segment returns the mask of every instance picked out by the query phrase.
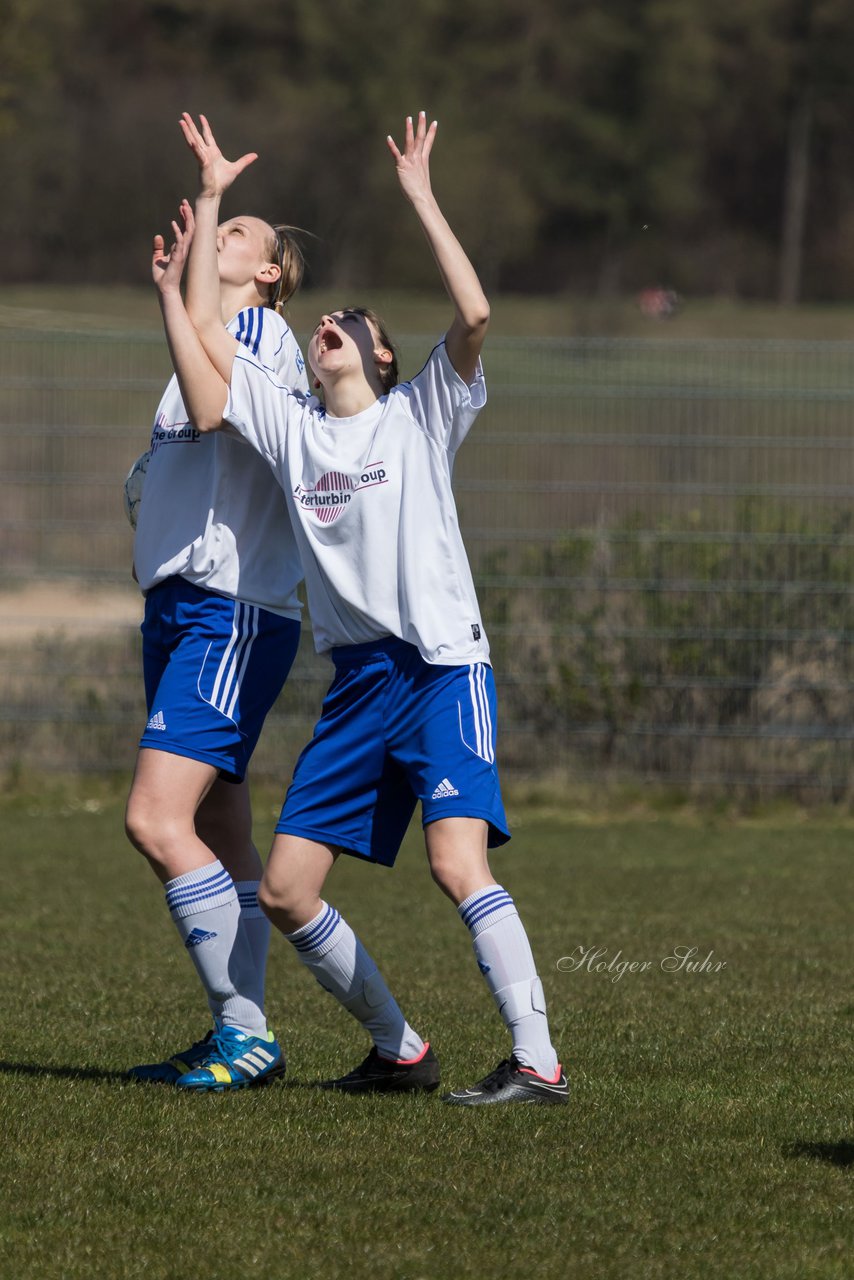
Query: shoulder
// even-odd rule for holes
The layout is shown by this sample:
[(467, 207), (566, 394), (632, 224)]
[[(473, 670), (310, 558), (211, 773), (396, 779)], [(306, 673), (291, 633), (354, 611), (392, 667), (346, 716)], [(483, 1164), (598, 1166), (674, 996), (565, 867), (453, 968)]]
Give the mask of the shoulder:
[(447, 410), (468, 400), (472, 390), (454, 368), (448, 355), (444, 337), (434, 347), (419, 371), (411, 378), (391, 390), (389, 398), (397, 396), (400, 402), (411, 409), (415, 402), (424, 405), (432, 401), (435, 407), (441, 405)]
[(262, 346), (277, 348), (288, 341), (296, 345), (296, 340), (288, 324), (279, 313), (268, 307), (257, 306), (242, 309), (227, 325), (227, 329), (241, 343), (257, 355)]
[(429, 373), (440, 371), (445, 375), (454, 375), (454, 371), (447, 354), (444, 336), (433, 348), (419, 371), (410, 379), (400, 385), (404, 387), (409, 386)]

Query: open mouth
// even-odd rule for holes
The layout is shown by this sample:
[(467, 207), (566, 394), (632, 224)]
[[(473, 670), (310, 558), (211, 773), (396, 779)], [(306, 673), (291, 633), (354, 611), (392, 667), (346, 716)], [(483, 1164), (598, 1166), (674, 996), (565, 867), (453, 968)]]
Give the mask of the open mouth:
[(320, 354), (330, 351), (340, 349), (343, 344), (340, 336), (334, 329), (327, 329), (320, 337), (318, 348)]

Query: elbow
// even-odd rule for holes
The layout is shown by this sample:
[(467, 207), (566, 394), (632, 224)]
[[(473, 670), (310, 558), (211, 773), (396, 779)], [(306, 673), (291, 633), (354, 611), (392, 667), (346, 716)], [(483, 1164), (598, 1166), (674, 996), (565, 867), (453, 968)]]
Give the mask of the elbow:
[(222, 429), (225, 425), (223, 415), (225, 403), (218, 410), (210, 407), (199, 410), (191, 411), (189, 415), (192, 426), (202, 435)]
[(477, 307), (473, 308), (466, 318), (466, 328), (471, 336), (484, 335), (490, 322), (490, 305), (484, 296), (481, 302)]
[(206, 434), (218, 431), (223, 428), (225, 424), (222, 417), (211, 416), (195, 421), (194, 425), (201, 434)]

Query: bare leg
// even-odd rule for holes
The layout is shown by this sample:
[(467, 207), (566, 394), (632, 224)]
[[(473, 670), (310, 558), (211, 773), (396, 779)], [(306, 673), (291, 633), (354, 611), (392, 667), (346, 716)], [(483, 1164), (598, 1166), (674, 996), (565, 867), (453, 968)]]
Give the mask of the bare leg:
[(449, 818), (436, 820), (425, 827), (425, 836), (428, 858), (433, 879), (442, 890), (457, 906), (474, 892), (495, 883), (488, 864), (487, 847), (488, 828), (484, 820), (470, 818)]
[[(423, 1063), (427, 1046), (407, 1022), (369, 954), (341, 915), (320, 897), (327, 876), (339, 853), (337, 847), (282, 833), (274, 841), (259, 893), (260, 903), (276, 927), (286, 935), (300, 960), (314, 975), (318, 982), (352, 1014), (371, 1036), (377, 1053), (395, 1068), (384, 1068), (383, 1083), (388, 1084), (387, 1071), (392, 1070), (397, 1081), (397, 1064), (423, 1064), (420, 1070), (429, 1072), (427, 1086), (411, 1077), (402, 1087), (436, 1087), (439, 1070)], [(367, 1084), (359, 1068), (355, 1074), (358, 1079), (334, 1082), (335, 1087), (377, 1087), (372, 1075)]]
[(326, 878), (340, 853), (337, 847), (286, 834), (277, 834), (274, 839), (259, 893), (259, 900), (263, 909), (275, 926), (284, 934), (292, 933), (306, 925), (318, 915), (323, 905), (321, 894)]
[(221, 821), (217, 839), (234, 867), (246, 867), (257, 884), (260, 859), (251, 857), (251, 818), (247, 791), (236, 788), (234, 797), (226, 796), (214, 766), (175, 754), (142, 748), (139, 755), (127, 807), (126, 830), (133, 844), (142, 852), (165, 887), (167, 907), (202, 982), (216, 1025), (233, 1027), (256, 1036), (268, 1035), (264, 1013), (264, 966), (255, 953), (266, 956), (266, 929), (262, 947), (253, 948), (231, 873), (196, 831), (196, 811), (204, 807), (202, 827), (210, 835)]
[(217, 778), (217, 768), (203, 762), (148, 748), (139, 750), (126, 812), (126, 832), (131, 842), (148, 860), (162, 884), (215, 861), (213, 852), (195, 833), (195, 813)]
[(217, 777), (201, 802), (195, 816), (195, 831), (197, 836), (219, 859), (235, 881), (260, 881), (263, 871), (261, 859), (252, 840), (252, 820), (250, 794), (248, 779), (238, 784), (227, 782)]
[(487, 854), (488, 825), (480, 819), (452, 818), (434, 821), (425, 828), (428, 857), (434, 879), (456, 906), (471, 935), (476, 960), (504, 1022), (511, 1034), (516, 1061), (552, 1079), (557, 1071), (557, 1059), (551, 1044), (542, 987), (526, 933), (511, 896), (495, 881), (489, 869)]

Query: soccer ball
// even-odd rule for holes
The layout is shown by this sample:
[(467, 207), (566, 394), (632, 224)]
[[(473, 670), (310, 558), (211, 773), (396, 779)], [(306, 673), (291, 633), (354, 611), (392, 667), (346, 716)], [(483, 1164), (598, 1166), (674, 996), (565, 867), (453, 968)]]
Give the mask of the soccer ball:
[(146, 475), (151, 455), (149, 450), (134, 462), (124, 483), (124, 507), (127, 518), (132, 528), (136, 528)]

